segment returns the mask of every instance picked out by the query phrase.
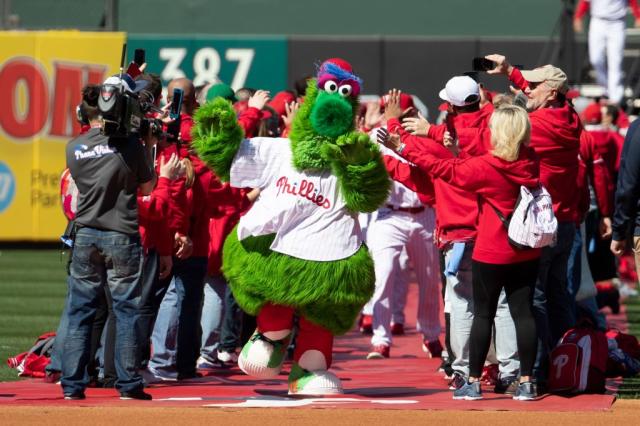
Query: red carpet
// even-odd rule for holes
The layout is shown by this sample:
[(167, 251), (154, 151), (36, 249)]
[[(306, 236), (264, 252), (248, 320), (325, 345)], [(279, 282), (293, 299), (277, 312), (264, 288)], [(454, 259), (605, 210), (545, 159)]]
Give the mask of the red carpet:
[[(410, 328), (407, 335), (395, 338), (391, 351), (391, 358), (384, 360), (364, 360), (369, 348), (369, 338), (353, 332), (337, 340), (333, 371), (342, 379), (346, 394), (337, 398), (303, 399), (287, 397), (286, 374), (281, 375), (282, 380), (253, 380), (235, 368), (215, 375), (171, 385), (154, 385), (147, 389), (155, 397), (152, 402), (134, 401), (120, 401), (114, 389), (88, 389), (86, 401), (63, 401), (60, 386), (45, 383), (40, 380), (0, 383), (0, 405), (75, 406), (143, 406), (155, 407), (182, 406), (287, 407), (412, 409), (429, 410), (522, 410), (545, 411), (597, 411), (608, 410), (615, 399), (614, 393), (618, 385), (613, 381), (608, 395), (581, 395), (569, 398), (549, 395), (532, 402), (513, 401), (510, 396), (494, 394), (488, 387), (484, 389), (484, 401), (454, 401), (442, 374), (436, 371), (440, 360), (426, 359), (421, 349), (420, 337)], [(415, 303), (409, 303), (407, 320), (415, 323)], [(614, 319), (620, 329), (624, 322), (624, 313)], [(415, 294), (415, 289), (411, 288), (410, 301)]]

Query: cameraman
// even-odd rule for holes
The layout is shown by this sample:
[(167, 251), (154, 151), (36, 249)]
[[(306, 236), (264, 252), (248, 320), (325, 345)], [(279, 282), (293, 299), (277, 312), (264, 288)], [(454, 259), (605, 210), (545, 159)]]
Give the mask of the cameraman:
[[(151, 400), (151, 396), (143, 391), (142, 377), (136, 371), (137, 338), (135, 325), (138, 315), (142, 261), (142, 250), (138, 231), (137, 190), (146, 196), (153, 190), (155, 178), (152, 166), (152, 152), (154, 141), (146, 135), (143, 147), (138, 134), (127, 137), (106, 136), (96, 127), (67, 143), (66, 152), (67, 165), (79, 191), (78, 209), (75, 221), (77, 228), (70, 269), (69, 284), (68, 315), (69, 324), (62, 359), (62, 386), (65, 399), (77, 400), (85, 398), (84, 391), (87, 385), (86, 367), (89, 360), (89, 337), (100, 294), (106, 285), (112, 298), (117, 330), (116, 337), (115, 359), (117, 376), (116, 386), (123, 399)], [(133, 94), (137, 84), (126, 75), (123, 79), (111, 77), (105, 81), (105, 85), (120, 85)]]

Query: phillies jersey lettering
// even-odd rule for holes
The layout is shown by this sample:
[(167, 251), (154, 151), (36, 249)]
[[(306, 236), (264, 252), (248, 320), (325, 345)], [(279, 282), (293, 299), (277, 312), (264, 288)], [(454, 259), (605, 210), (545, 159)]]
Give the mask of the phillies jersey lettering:
[(239, 240), (252, 236), (275, 234), (274, 240), (270, 248), (275, 251), (302, 259), (320, 261), (330, 261), (342, 259), (352, 255), (361, 247), (362, 239), (360, 227), (355, 215), (348, 210), (338, 188), (337, 177), (329, 171), (298, 171), (293, 168), (290, 140), (280, 138), (253, 138), (243, 140), (232, 164), (230, 182), (232, 186), (244, 188), (260, 188), (260, 195), (250, 210), (240, 220), (237, 231)]
[(319, 195), (317, 190), (314, 186), (313, 182), (308, 182), (305, 178), (300, 182), (299, 189), (297, 181), (292, 184), (294, 185), (289, 184), (289, 180), (286, 176), (282, 176), (277, 181), (276, 186), (278, 190), (277, 195), (284, 194), (289, 194), (298, 196), (306, 199), (325, 209), (329, 209), (331, 206), (331, 202), (322, 195)]

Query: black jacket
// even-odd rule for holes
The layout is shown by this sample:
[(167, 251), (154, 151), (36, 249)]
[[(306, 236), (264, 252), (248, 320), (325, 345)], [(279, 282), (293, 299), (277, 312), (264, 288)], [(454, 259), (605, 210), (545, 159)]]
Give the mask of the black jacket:
[(626, 240), (628, 234), (633, 226), (633, 236), (640, 236), (640, 217), (638, 213), (640, 210), (640, 132), (638, 128), (640, 125), (640, 120), (636, 120), (629, 128), (625, 139), (622, 153), (615, 197), (615, 202), (612, 229), (613, 227), (613, 240), (620, 241)]

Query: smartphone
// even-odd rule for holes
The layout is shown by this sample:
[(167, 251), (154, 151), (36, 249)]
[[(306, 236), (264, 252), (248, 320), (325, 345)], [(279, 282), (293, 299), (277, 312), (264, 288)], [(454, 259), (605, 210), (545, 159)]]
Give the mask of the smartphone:
[(487, 59), (483, 57), (474, 57), (472, 63), (472, 70), (475, 71), (486, 71), (491, 70), (495, 68), (497, 64), (493, 61)]
[(454, 123), (454, 118), (453, 114), (448, 113), (445, 119), (445, 123), (446, 129), (450, 134), (455, 141), (458, 137), (456, 129)]
[(146, 61), (145, 54), (145, 50), (143, 49), (135, 49), (134, 58), (133, 62), (139, 66), (139, 67), (143, 65)]
[(183, 99), (183, 89), (175, 88), (172, 95), (171, 106), (169, 113), (169, 117), (174, 120), (178, 119), (180, 116)]

